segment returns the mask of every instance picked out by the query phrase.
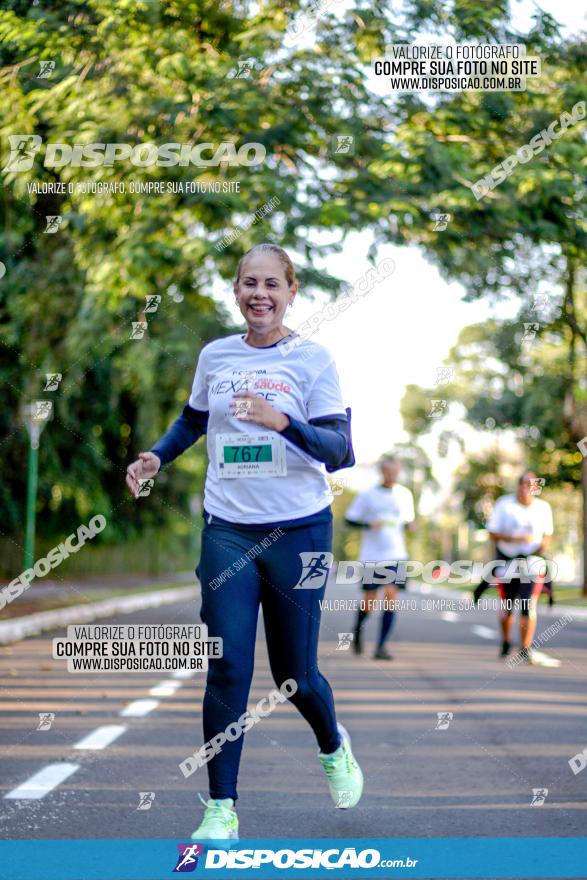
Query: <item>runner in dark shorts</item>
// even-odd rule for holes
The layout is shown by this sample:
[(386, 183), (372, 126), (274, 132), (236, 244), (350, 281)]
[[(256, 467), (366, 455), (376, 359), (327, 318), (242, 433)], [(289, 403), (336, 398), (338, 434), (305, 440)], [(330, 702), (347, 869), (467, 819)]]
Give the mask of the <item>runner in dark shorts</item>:
[[(391, 582), (382, 583), (384, 591), (383, 610), (378, 638), (373, 659), (389, 661), (393, 656), (387, 652), (386, 643), (392, 632), (397, 604), (396, 600), (398, 589), (406, 589), (405, 562), (408, 556), (404, 538), (404, 529), (414, 529), (415, 512), (412, 494), (408, 488), (397, 482), (402, 468), (400, 462), (391, 456), (385, 456), (380, 460), (381, 484), (355, 497), (347, 510), (345, 518), (347, 525), (361, 529), (360, 562), (395, 566), (395, 576)], [(363, 594), (355, 625), (353, 645), (355, 653), (362, 654), (362, 627), (368, 616), (378, 605), (377, 598), (378, 584), (365, 578), (362, 583)]]
[(502, 633), (502, 645), (500, 655), (505, 658), (509, 653), (511, 644), (510, 637), (513, 611), (519, 608), (520, 646), (520, 658), (533, 664), (537, 658), (531, 647), (536, 627), (538, 597), (542, 590), (544, 581), (542, 556), (546, 549), (553, 531), (552, 511), (549, 503), (535, 496), (541, 491), (541, 482), (533, 472), (527, 471), (520, 477), (516, 494), (502, 496), (496, 503), (487, 525), (491, 538), (495, 542), (497, 558), (504, 561), (503, 570), (497, 584), (501, 599), (500, 622)]

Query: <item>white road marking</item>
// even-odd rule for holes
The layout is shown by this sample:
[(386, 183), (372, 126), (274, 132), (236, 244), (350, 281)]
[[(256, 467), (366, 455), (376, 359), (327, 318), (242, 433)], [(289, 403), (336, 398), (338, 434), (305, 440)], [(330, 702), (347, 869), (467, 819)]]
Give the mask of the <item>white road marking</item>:
[(195, 675), (194, 671), (186, 669), (179, 669), (171, 673), (171, 678), (176, 679), (187, 679), (191, 678)]
[(460, 620), (460, 615), (454, 612), (450, 611), (445, 611), (440, 614), (440, 618), (448, 622), (455, 622)]
[(532, 653), (535, 660), (539, 665), (547, 667), (560, 667), (561, 661), (556, 658), (551, 657), (551, 656), (539, 651), (533, 650)]
[(126, 731), (127, 727), (123, 725), (105, 725), (98, 728), (89, 734), (73, 746), (74, 749), (102, 749), (109, 745), (123, 733)]
[[(79, 769), (80, 765), (62, 762), (47, 766), (20, 785), (6, 794), (4, 799), (41, 799)], [(79, 750), (103, 749), (109, 745), (127, 730), (126, 725), (104, 725), (96, 729), (76, 743), (73, 748)], [(160, 704), (157, 700), (142, 699), (131, 702), (119, 714), (124, 717), (144, 717)], [(182, 686), (180, 681), (165, 680), (149, 690), (151, 696), (171, 696)], [(172, 674), (172, 678), (179, 679), (192, 678), (193, 672), (189, 670), (178, 670)]]
[(497, 639), (498, 635), (496, 631), (487, 627), (480, 625), (475, 625), (471, 628), (473, 632), (483, 638), (488, 639)]
[(58, 785), (78, 770), (81, 765), (62, 762), (48, 765), (16, 788), (12, 790), (5, 795), (5, 799), (38, 799), (42, 798)]
[(152, 696), (169, 696), (174, 694), (177, 689), (181, 687), (181, 683), (178, 681), (163, 681), (149, 690), (149, 694)]
[(155, 700), (141, 699), (143, 700), (137, 700), (130, 703), (119, 713), (120, 716), (125, 717), (142, 717), (146, 715), (159, 705), (159, 701)]

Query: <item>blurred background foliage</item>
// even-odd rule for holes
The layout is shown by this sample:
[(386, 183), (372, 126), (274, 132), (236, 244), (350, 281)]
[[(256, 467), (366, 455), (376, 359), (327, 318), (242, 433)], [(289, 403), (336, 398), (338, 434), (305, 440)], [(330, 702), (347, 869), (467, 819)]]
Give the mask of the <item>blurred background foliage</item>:
[[(208, 340), (236, 330), (212, 287), (229, 290), (239, 256), (257, 241), (272, 239), (302, 255), (299, 274), (304, 296), (318, 290), (336, 293), (344, 280), (316, 271), (315, 258), (344, 249), (347, 232), (369, 228), (374, 232), (372, 259), (381, 243), (420, 247), (446, 278), (462, 282), (468, 297), (517, 297), (520, 320), (467, 328), (449, 358), (459, 377), (450, 392), (463, 403), (472, 425), (511, 425), (530, 439), (534, 466), (565, 485), (577, 486), (583, 477), (575, 443), (584, 433), (587, 305), (580, 267), (585, 247), (584, 203), (585, 181), (584, 134), (578, 124), (479, 202), (470, 185), (584, 96), (585, 43), (561, 35), (552, 17), (537, 10), (529, 34), (515, 33), (506, 2), (406, 0), (400, 12), (390, 0), (346, 4), (173, 0), (85, 0), (35, 3), (5, 0), (0, 11), (0, 143), (7, 158), (9, 134), (37, 134), (47, 143), (263, 143), (268, 157), (259, 167), (137, 167), (127, 162), (95, 168), (44, 168), (38, 157), (30, 172), (2, 171), (0, 258), (7, 270), (0, 282), (0, 438), (3, 466), (0, 496), (2, 571), (12, 575), (21, 562), (27, 441), (19, 414), (30, 399), (53, 398), (54, 415), (41, 440), (38, 512), (42, 526), (37, 555), (95, 513), (105, 513), (109, 523), (99, 543), (126, 548), (129, 571), (192, 566), (194, 522), (203, 485), (206, 458), (202, 444), (162, 475), (147, 505), (127, 498), (123, 472), (138, 451), (150, 446), (185, 404), (199, 350)], [(458, 41), (526, 43), (528, 53), (541, 55), (543, 75), (524, 92), (378, 96), (367, 89), (365, 73), (373, 57), (383, 54), (386, 45), (447, 33)], [(240, 192), (217, 194), (112, 195), (30, 194), (30, 183), (88, 181), (240, 181)], [(519, 345), (519, 330), (537, 292), (548, 290), (547, 314), (531, 352)], [(427, 389), (410, 388), (403, 412), (412, 443), (429, 429), (419, 410)], [(253, 212), (277, 196), (278, 208), (220, 252), (215, 245)], [(120, 570), (120, 555), (92, 549), (98, 569)], [(355, 137), (353, 155), (335, 154), (330, 144), (341, 133)], [(58, 392), (44, 392), (45, 373), (63, 373)], [(144, 340), (130, 339), (131, 321), (148, 320)], [(64, 217), (58, 235), (44, 234), (47, 215)], [(465, 485), (466, 515), (475, 520), (478, 501)], [(144, 315), (146, 296), (161, 295), (157, 313)], [(452, 215), (446, 231), (432, 231), (439, 212)], [(56, 63), (49, 78), (38, 77), (41, 61)], [(170, 549), (153, 561), (152, 543), (159, 540)], [(338, 233), (329, 245), (316, 243), (323, 230)]]

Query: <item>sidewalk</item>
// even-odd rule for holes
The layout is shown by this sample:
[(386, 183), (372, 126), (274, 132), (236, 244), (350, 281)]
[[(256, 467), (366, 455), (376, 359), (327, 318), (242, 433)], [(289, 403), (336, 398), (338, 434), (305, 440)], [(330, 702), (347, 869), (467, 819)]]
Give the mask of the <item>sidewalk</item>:
[[(47, 578), (36, 579), (27, 590), (14, 600), (8, 603), (0, 612), (0, 620), (4, 621), (26, 615), (112, 598), (123, 595), (131, 595), (157, 588), (162, 589), (180, 584), (196, 584), (195, 574), (190, 571), (153, 577), (148, 575), (130, 575), (92, 576), (79, 580), (59, 580)], [(0, 590), (7, 586), (8, 581), (2, 581), (0, 585)]]
[(103, 579), (90, 579), (81, 585), (76, 582), (45, 581), (33, 585), (24, 593), (8, 604), (0, 613), (0, 644), (6, 644), (53, 629), (58, 629), (73, 623), (80, 623), (190, 599), (197, 596), (195, 575), (191, 572), (184, 572), (159, 578), (131, 576)]

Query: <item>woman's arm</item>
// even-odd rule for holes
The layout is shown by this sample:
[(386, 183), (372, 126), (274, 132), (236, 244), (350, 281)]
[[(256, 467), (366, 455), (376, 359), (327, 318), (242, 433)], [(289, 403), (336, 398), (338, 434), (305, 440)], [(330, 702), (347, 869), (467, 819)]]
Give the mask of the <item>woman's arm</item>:
[(274, 430), (314, 458), (324, 463), (328, 472), (351, 466), (355, 463), (350, 426), (351, 411), (348, 407), (345, 413), (313, 418), (307, 423), (300, 421), (274, 407), (261, 396), (250, 392), (237, 392), (233, 397), (233, 408), (236, 400), (249, 400), (248, 407), (238, 418), (244, 421), (252, 421)]
[(335, 415), (311, 419), (307, 424), (286, 414), (290, 423), (279, 433), (312, 457), (324, 463), (329, 472), (354, 464), (354, 456), (351, 440), (349, 415)]
[(513, 535), (490, 531), (490, 537), (494, 542), (501, 541), (511, 543), (532, 543), (533, 537), (531, 533), (515, 536)]
[(187, 403), (182, 413), (174, 422), (169, 429), (157, 442), (150, 451), (160, 459), (162, 468), (180, 455), (206, 433), (209, 415), (209, 411), (196, 410)]
[(363, 529), (371, 528), (371, 524), (362, 521), (351, 519), (345, 516), (345, 524), (352, 527)]
[(167, 431), (148, 452), (140, 452), (137, 460), (130, 464), (127, 469), (126, 482), (133, 497), (138, 499), (144, 481), (155, 477), (162, 467), (172, 461), (193, 444), (207, 431), (209, 413), (205, 408), (207, 404), (207, 377), (205, 361), (207, 345), (200, 352), (195, 374), (190, 398), (182, 413)]

